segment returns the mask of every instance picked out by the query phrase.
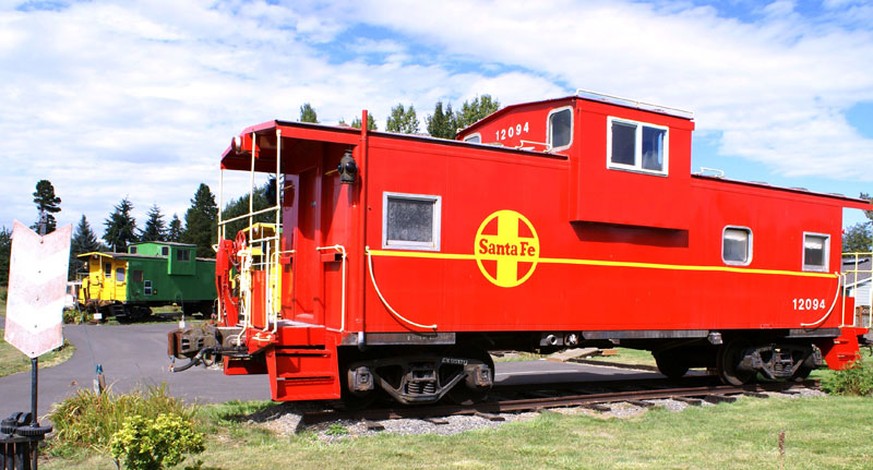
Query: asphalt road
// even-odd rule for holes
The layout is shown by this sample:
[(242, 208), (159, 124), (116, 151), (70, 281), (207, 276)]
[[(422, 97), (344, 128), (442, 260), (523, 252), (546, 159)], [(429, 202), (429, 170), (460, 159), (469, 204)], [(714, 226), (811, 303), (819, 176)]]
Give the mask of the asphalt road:
[[(63, 335), (77, 348), (72, 358), (60, 365), (38, 370), (38, 414), (43, 417), (52, 405), (84, 388), (92, 388), (96, 375), (96, 364), (102, 365), (106, 382), (115, 392), (123, 393), (150, 385), (166, 383), (170, 394), (189, 402), (212, 403), (233, 400), (264, 400), (270, 398), (269, 383), (265, 376), (225, 376), (221, 371), (196, 367), (180, 373), (173, 373), (168, 370), (170, 362), (166, 354), (166, 334), (174, 328), (174, 323), (118, 326), (96, 325), (64, 325)], [(31, 411), (31, 373), (27, 372), (0, 378), (0, 418), (17, 411)]]
[[(93, 388), (97, 363), (102, 366), (106, 382), (115, 392), (124, 393), (150, 385), (166, 384), (170, 394), (188, 402), (219, 403), (234, 400), (266, 400), (270, 398), (269, 384), (266, 376), (226, 376), (219, 370), (196, 367), (180, 373), (173, 373), (168, 370), (170, 362), (166, 354), (166, 334), (175, 327), (174, 323), (117, 326), (97, 325), (64, 325), (63, 335), (77, 348), (73, 357), (64, 364), (39, 370), (38, 414), (44, 417), (53, 404), (75, 394), (77, 390)], [(500, 362), (496, 364), (495, 382), (506, 384), (609, 380), (621, 376), (629, 379), (659, 377), (659, 374), (624, 370), (607, 367), (545, 361), (526, 361), (522, 362)], [(0, 418), (19, 411), (31, 411), (31, 373), (26, 372), (0, 378)]]

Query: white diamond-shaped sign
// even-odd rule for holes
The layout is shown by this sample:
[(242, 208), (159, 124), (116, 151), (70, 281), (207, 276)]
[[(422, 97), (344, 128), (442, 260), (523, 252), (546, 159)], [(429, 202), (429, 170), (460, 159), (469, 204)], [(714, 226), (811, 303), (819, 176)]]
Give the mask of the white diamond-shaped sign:
[(20, 222), (14, 221), (13, 227), (4, 339), (29, 357), (34, 358), (59, 347), (63, 344), (62, 319), (69, 262), (72, 226), (66, 226), (42, 237)]

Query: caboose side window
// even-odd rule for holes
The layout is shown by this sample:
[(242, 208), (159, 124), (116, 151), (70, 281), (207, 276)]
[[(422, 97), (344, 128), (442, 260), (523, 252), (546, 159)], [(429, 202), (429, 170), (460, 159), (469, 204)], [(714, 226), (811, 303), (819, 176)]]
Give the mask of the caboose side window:
[(131, 276), (132, 282), (138, 283), (142, 283), (144, 278), (144, 274), (142, 270), (134, 270), (131, 272)]
[(150, 280), (145, 280), (144, 283), (144, 295), (152, 295), (153, 291), (152, 286), (152, 281)]
[(425, 250), (438, 251), (440, 248), (441, 196), (395, 193), (384, 192), (383, 197), (383, 248)]
[(751, 263), (752, 255), (752, 231), (748, 228), (727, 226), (723, 232), (722, 256), (725, 264), (734, 265), (747, 265)]
[(169, 254), (169, 247), (165, 246), (161, 247), (161, 255), (164, 256), (168, 256)]
[(572, 108), (567, 107), (551, 111), (548, 117), (548, 142), (551, 150), (568, 147), (572, 141)]
[(825, 234), (804, 233), (803, 250), (803, 271), (827, 271), (828, 267), (828, 256), (830, 236)]
[(189, 261), (190, 259), (190, 250), (184, 249), (180, 249), (176, 251), (178, 252), (176, 257), (178, 261)]
[(116, 271), (116, 282), (124, 282), (125, 280), (125, 269), (123, 268), (117, 268)]
[(607, 167), (615, 169), (625, 169), (663, 175), (667, 175), (668, 147), (668, 128), (661, 126), (609, 117), (608, 122), (607, 149)]
[(105, 264), (104, 262), (104, 275), (106, 278), (110, 278), (112, 274), (112, 265), (110, 262), (106, 262)]

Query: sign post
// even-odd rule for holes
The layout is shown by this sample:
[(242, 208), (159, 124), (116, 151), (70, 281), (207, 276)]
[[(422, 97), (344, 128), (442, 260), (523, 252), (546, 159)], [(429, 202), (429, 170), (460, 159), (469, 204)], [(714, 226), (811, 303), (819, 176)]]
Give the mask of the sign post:
[[(37, 397), (38, 393), (38, 357), (63, 345), (62, 316), (69, 262), (72, 226), (68, 225), (44, 236), (37, 234), (16, 220), (13, 227), (4, 340), (30, 357), (32, 365), (31, 413), (16, 413), (3, 422), (0, 434), (9, 436), (10, 443), (24, 439), (32, 444), (44, 438), (45, 434), (51, 431), (51, 426), (40, 427), (38, 423)], [(31, 469), (37, 469), (37, 445), (30, 445)]]

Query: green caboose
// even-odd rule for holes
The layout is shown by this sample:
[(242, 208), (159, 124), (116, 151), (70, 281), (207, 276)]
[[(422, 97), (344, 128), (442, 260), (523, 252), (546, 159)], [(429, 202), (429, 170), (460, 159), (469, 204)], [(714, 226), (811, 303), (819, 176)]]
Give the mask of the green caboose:
[(79, 294), (79, 302), (97, 315), (96, 320), (114, 315), (121, 321), (130, 321), (150, 316), (152, 307), (173, 304), (180, 305), (186, 314), (201, 313), (207, 315), (211, 313), (216, 294), (214, 281), (215, 259), (196, 258), (196, 245), (170, 242), (142, 242), (130, 245), (128, 253), (95, 252), (82, 254), (78, 257), (86, 260), (88, 276), (84, 279)]

